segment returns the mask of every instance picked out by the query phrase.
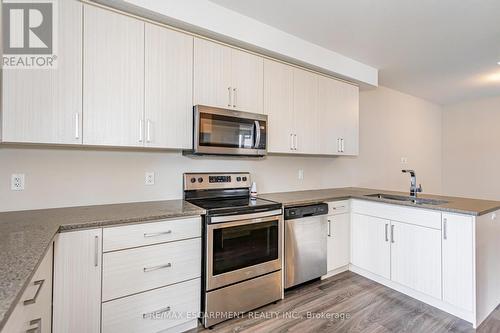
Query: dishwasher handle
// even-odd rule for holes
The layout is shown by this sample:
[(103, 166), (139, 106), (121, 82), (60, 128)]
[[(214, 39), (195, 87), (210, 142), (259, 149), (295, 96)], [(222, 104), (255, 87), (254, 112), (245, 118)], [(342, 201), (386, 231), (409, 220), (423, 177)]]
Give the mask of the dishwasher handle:
[(285, 208), (284, 213), (284, 219), (287, 220), (310, 217), (316, 216), (327, 215), (328, 211), (328, 205), (324, 203), (320, 203), (322, 204), (317, 204), (304, 206), (300, 206)]

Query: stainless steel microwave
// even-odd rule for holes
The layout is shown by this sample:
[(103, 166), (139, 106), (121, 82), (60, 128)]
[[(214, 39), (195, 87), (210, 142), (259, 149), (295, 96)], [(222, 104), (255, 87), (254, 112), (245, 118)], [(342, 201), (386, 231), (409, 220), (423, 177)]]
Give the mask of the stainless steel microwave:
[(194, 106), (193, 147), (193, 154), (200, 154), (229, 155), (252, 156), (264, 156), (267, 152), (267, 115), (257, 114), (205, 106), (201, 105)]

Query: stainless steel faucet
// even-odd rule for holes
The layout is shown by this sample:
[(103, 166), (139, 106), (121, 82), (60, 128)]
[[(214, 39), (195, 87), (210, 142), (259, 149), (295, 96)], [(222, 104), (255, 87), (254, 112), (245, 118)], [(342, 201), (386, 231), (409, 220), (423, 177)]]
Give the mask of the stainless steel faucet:
[(403, 173), (410, 173), (411, 178), (410, 191), (410, 197), (415, 198), (417, 198), (417, 194), (421, 192), (422, 192), (422, 187), (420, 183), (418, 187), (417, 188), (416, 175), (414, 170), (402, 170)]

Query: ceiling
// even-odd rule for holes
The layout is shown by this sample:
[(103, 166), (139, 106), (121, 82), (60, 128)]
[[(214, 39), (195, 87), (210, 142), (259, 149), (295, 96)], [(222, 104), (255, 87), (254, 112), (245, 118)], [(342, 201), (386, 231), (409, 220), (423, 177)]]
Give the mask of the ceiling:
[(456, 103), (466, 100), (500, 95), (500, 42), (500, 0), (336, 0), (211, 0), (212, 2), (250, 17), (308, 41), (379, 69), (379, 84), (443, 105)]

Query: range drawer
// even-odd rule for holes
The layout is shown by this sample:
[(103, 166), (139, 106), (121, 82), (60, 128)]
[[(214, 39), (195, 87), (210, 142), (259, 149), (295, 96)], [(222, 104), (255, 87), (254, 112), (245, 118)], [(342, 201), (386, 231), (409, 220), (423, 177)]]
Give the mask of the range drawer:
[(137, 224), (126, 226), (112, 227), (103, 229), (103, 251), (106, 252), (148, 245), (161, 243), (197, 237), (201, 237), (201, 217), (188, 218), (171, 220), (165, 220), (156, 222)]
[(52, 273), (53, 247), (51, 246), (33, 277), (23, 294), (20, 300), (14, 309), (1, 333), (19, 333), (32, 332), (51, 333), (51, 310), (52, 288)]
[(103, 256), (103, 279), (102, 300), (106, 301), (140, 292), (199, 277), (201, 276), (201, 238), (197, 238), (181, 241), (166, 243), (120, 251), (105, 253)]
[(102, 306), (102, 333), (115, 333), (138, 332), (145, 333), (162, 331), (195, 319), (200, 310), (200, 296), (201, 281), (199, 278), (193, 280), (135, 295), (104, 303)]
[(340, 201), (327, 202), (329, 208), (328, 216), (329, 215), (336, 215), (341, 214), (348, 213), (350, 209), (349, 200), (344, 200)]

